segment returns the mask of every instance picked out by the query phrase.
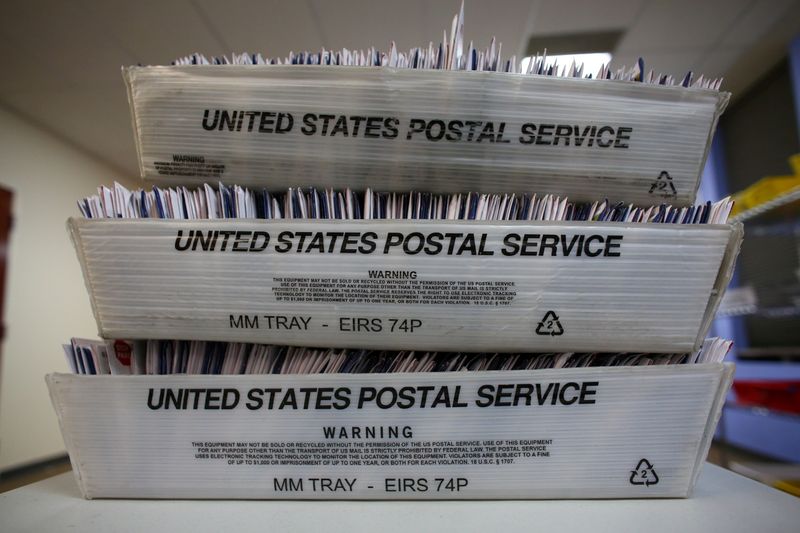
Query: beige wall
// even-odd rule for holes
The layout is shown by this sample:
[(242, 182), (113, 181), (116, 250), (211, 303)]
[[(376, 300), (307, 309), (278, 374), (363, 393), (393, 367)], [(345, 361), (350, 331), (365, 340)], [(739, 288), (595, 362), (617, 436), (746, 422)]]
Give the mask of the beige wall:
[(45, 373), (68, 371), (60, 345), (72, 336), (97, 337), (97, 331), (77, 260), (65, 228), (66, 218), (79, 215), (75, 202), (80, 197), (92, 193), (100, 183), (109, 183), (119, 176), (114, 170), (0, 107), (0, 183), (13, 191), (13, 222), (8, 259), (5, 311), (6, 337), (2, 345), (0, 381), (0, 471), (65, 452), (63, 444), (44, 381)]

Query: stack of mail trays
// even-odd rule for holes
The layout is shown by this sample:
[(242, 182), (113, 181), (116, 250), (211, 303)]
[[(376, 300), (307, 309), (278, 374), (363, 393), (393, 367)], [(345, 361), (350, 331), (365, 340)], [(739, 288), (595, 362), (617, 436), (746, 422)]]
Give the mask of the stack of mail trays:
[(81, 348), (71, 350), (75, 372), (83, 375), (53, 374), (46, 378), (80, 488), (87, 498), (349, 498), (368, 499), (689, 497), (709, 447), (734, 370), (722, 361), (731, 343), (705, 337), (732, 272), (742, 237), (741, 226), (726, 223), (730, 201), (692, 205), (715, 126), (729, 99), (716, 80), (674, 79), (635, 67), (587, 74), (580, 65), (553, 66), (542, 56), (520, 68), (515, 58), (503, 60), (494, 42), (485, 51), (464, 44), (462, 10), (443, 44), (409, 51), (322, 51), (273, 60), (246, 54), (209, 60), (197, 54), (167, 66), (124, 68), (140, 165), (148, 190), (105, 189), (80, 204), (84, 217), (67, 223), (81, 263), (107, 362), (81, 358)]

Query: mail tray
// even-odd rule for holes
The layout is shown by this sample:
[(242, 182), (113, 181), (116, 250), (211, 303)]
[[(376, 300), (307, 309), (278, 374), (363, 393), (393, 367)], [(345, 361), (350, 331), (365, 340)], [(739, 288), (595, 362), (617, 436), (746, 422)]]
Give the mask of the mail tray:
[[(689, 497), (708, 450), (733, 373), (732, 364), (702, 364), (670, 366), (577, 368), (556, 370), (393, 374), (242, 376), (83, 376), (51, 374), (46, 379), (78, 484), (86, 498), (354, 499), (415, 499), (652, 498)], [(300, 400), (286, 402), (290, 393)]]
[(124, 68), (141, 173), (146, 180), (162, 185), (187, 185), (219, 180), (247, 186), (266, 186), (282, 189), (301, 183), (309, 186), (366, 188), (393, 191), (413, 189), (436, 192), (536, 192), (565, 195), (579, 202), (606, 196), (646, 205), (663, 199), (680, 206), (693, 203), (714, 129), (731, 95), (710, 89), (664, 86), (645, 83), (489, 72), (412, 70), (376, 67), (277, 65), (197, 65), (134, 67)]
[(237, 220), (168, 220), (70, 219), (69, 226), (84, 274), (100, 335), (105, 338), (237, 341), (301, 346), (358, 347), (374, 349), (549, 352), (689, 352), (699, 348), (729, 280), (742, 236), (741, 225), (690, 225), (581, 222), (525, 222)]

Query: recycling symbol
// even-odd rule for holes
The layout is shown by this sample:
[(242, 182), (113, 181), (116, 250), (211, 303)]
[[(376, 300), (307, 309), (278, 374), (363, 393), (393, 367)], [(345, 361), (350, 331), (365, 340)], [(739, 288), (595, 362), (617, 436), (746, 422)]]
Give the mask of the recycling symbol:
[(548, 310), (541, 321), (539, 322), (535, 331), (537, 335), (545, 335), (556, 336), (563, 335), (564, 330), (560, 322), (559, 318), (553, 310)]
[(672, 178), (667, 171), (662, 171), (652, 184), (649, 190), (649, 194), (657, 194), (663, 197), (669, 197), (677, 195), (677, 191), (673, 182)]
[(653, 466), (647, 459), (642, 458), (634, 470), (631, 470), (631, 475), (629, 480), (632, 485), (637, 485), (648, 486), (657, 484), (659, 480), (658, 476), (655, 471)]

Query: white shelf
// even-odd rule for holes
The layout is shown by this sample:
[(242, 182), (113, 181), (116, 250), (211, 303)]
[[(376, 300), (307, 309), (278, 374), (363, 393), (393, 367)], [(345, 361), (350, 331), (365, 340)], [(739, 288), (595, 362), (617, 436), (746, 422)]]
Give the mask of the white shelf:
[(366, 502), (362, 501), (216, 501), (82, 500), (71, 473), (65, 474), (0, 495), (0, 519), (3, 531), (79, 531), (86, 533), (97, 531), (163, 531), (200, 533), (206, 531), (343, 531), (349, 533), (363, 530), (388, 532), (431, 531), (540, 531), (686, 532), (715, 532), (794, 531), (800, 521), (800, 500), (794, 497), (712, 465), (706, 465), (691, 499), (634, 500), (527, 501)]

